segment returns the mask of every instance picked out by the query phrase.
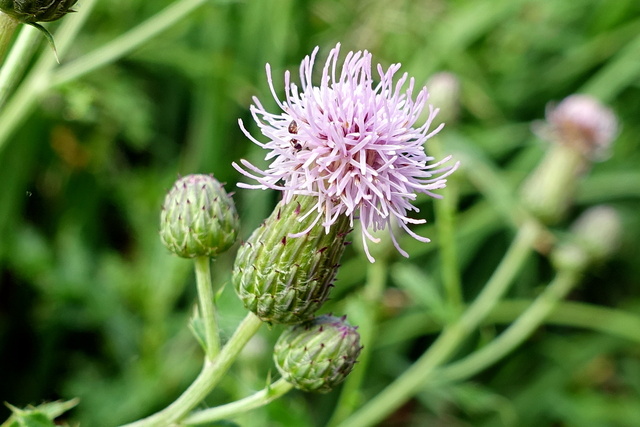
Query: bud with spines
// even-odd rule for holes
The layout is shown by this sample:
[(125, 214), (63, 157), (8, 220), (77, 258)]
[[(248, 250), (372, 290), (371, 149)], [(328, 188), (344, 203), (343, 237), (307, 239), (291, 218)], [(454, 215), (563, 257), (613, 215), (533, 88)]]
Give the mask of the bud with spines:
[[(315, 213), (304, 215), (317, 204), (313, 196), (296, 196), (288, 203), (280, 202), (273, 212), (239, 249), (235, 262), (232, 277), (234, 288), (245, 306), (265, 322), (274, 323), (294, 324), (310, 320), (326, 300), (339, 266), (339, 260), (344, 250), (346, 236), (350, 230), (348, 217), (342, 215), (327, 232), (319, 221), (315, 224), (316, 217)], [(305, 231), (301, 236), (291, 237)]]
[(48, 22), (57, 20), (70, 12), (75, 12), (71, 9), (77, 2), (77, 0), (0, 0), (0, 10), (20, 22), (27, 24), (32, 24), (38, 22)]
[(160, 234), (161, 240), (168, 249), (181, 257), (190, 258), (205, 256), (214, 257), (230, 248), (236, 240), (239, 227), (239, 221), (233, 200), (225, 191), (222, 185), (211, 175), (189, 175), (179, 179), (167, 194), (162, 208)]
[(329, 315), (322, 315), (309, 322), (292, 326), (285, 330), (279, 338), (274, 349), (274, 360), (277, 368), (283, 378), (297, 388), (304, 391), (328, 392), (343, 381), (351, 371), (355, 364), (362, 348), (359, 335), (356, 329), (345, 321), (345, 317), (340, 318)]

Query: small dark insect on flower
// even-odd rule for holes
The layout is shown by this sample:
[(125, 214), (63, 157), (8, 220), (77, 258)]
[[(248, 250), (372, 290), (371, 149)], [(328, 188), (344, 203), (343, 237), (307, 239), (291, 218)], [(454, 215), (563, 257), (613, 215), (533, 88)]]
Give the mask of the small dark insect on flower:
[[(297, 134), (298, 132), (298, 126), (296, 121), (294, 120), (293, 120), (289, 123), (288, 128), (288, 132), (291, 134)], [(290, 142), (292, 146), (296, 151), (300, 151), (302, 148), (302, 146), (296, 138), (290, 140)]]
[(47, 22), (54, 21), (73, 11), (71, 8), (77, 3), (77, 0), (0, 0), (0, 10), (10, 16), (23, 23), (30, 24), (37, 22)]

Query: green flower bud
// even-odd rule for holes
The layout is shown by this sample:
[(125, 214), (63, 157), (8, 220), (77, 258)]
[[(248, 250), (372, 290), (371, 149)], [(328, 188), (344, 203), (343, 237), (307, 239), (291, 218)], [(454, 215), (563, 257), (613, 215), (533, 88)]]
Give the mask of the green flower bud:
[(346, 236), (350, 230), (348, 217), (342, 215), (327, 231), (317, 219), (315, 212), (307, 213), (315, 208), (316, 198), (309, 196), (295, 196), (292, 201), (286, 204), (282, 200), (270, 216), (250, 237), (239, 249), (233, 269), (232, 281), (237, 293), (247, 309), (253, 312), (264, 321), (272, 323), (299, 323), (311, 319), (327, 298), (338, 268), (340, 258), (344, 250)]
[(299, 389), (306, 391), (328, 392), (343, 381), (351, 371), (361, 351), (360, 338), (356, 328), (351, 326), (345, 321), (345, 317), (339, 318), (327, 314), (316, 318), (310, 322), (297, 325), (290, 327), (281, 334), (274, 348), (274, 360), (277, 368), (284, 379)]
[(222, 185), (211, 175), (189, 175), (179, 179), (168, 193), (162, 206), (160, 235), (162, 242), (169, 250), (182, 257), (189, 258), (204, 256), (214, 257), (230, 248), (236, 240), (239, 227), (239, 221), (233, 200), (225, 191)]
[(77, 0), (0, 0), (0, 10), (6, 14), (23, 23), (28, 24), (32, 24), (38, 22), (48, 22), (57, 20), (70, 12), (75, 12), (71, 8), (76, 4)]

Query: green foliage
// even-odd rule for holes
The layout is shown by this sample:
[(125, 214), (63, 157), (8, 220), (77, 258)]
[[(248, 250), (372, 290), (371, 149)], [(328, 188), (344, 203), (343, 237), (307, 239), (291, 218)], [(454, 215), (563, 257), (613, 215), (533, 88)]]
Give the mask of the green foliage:
[[(448, 180), (459, 196), (455, 235), (464, 301), (471, 301), (490, 276), (518, 226), (517, 190), (542, 156), (546, 145), (529, 131), (532, 121), (543, 119), (547, 103), (579, 92), (595, 95), (618, 113), (622, 127), (609, 159), (594, 165), (579, 187), (575, 206), (552, 231), (562, 233), (579, 213), (596, 204), (609, 203), (622, 215), (625, 232), (616, 257), (589, 274), (571, 296), (573, 317), (554, 314), (554, 324), (542, 327), (518, 351), (469, 381), (427, 384), (414, 399), (388, 419), (388, 425), (420, 426), (425, 424), (539, 426), (639, 426), (640, 388), (639, 329), (631, 321), (617, 325), (619, 335), (596, 332), (598, 319), (573, 320), (594, 303), (635, 313), (640, 307), (638, 244), (640, 240), (640, 102), (640, 3), (635, 0), (570, 2), (521, 0), (426, 0), (412, 1), (265, 0), (245, 2), (211, 2), (120, 59), (46, 91), (20, 126), (0, 146), (0, 367), (0, 399), (22, 407), (30, 403), (80, 397), (81, 403), (68, 414), (70, 425), (112, 426), (144, 416), (171, 403), (197, 375), (202, 351), (187, 327), (196, 296), (191, 263), (170, 255), (158, 238), (161, 199), (179, 174), (213, 173), (234, 196), (241, 219), (241, 238), (246, 239), (276, 204), (276, 194), (236, 189), (239, 176), (230, 163), (244, 156), (259, 165), (262, 155), (238, 129), (237, 118), (250, 122), (248, 107), (254, 94), (273, 108), (263, 68), (267, 61), (273, 66), (276, 88), (282, 87), (281, 71), (296, 70), (300, 60), (319, 44), (321, 57), (339, 40), (346, 50), (369, 49), (382, 64), (398, 63), (422, 85), (436, 71), (452, 71), (461, 81), (460, 117), (446, 125), (439, 138), (444, 150), (462, 161), (462, 169)], [(424, 198), (421, 213), (430, 223), (414, 229), (434, 242), (399, 241), (412, 258), (390, 260), (390, 286), (379, 303), (381, 321), (363, 387), (362, 403), (403, 372), (456, 312), (446, 301), (438, 239), (431, 207)], [(174, 2), (170, 1), (114, 0), (98, 2), (62, 60), (62, 66), (119, 36)], [(262, 330), (206, 404), (210, 406), (241, 398), (264, 386), (279, 327)], [(272, 426), (325, 425), (338, 395), (308, 396), (296, 392), (236, 420), (241, 425)], [(355, 250), (347, 249), (327, 312), (343, 313), (365, 279), (367, 260)], [(554, 274), (546, 256), (530, 257), (509, 296), (521, 301), (533, 299)], [(502, 304), (460, 352), (472, 351), (500, 332), (523, 306)], [(223, 337), (228, 337), (246, 312), (228, 285), (217, 301)], [(229, 282), (235, 249), (217, 259), (213, 275), (217, 289)], [(34, 421), (17, 425), (48, 425), (34, 414)], [(0, 410), (0, 420), (10, 417), (9, 409)]]

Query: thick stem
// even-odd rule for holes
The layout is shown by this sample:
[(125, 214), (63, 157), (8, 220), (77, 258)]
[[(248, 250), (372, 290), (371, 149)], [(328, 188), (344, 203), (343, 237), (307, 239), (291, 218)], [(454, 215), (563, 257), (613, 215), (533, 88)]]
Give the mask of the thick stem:
[[(41, 59), (15, 94), (0, 115), (0, 152), (17, 127), (22, 124), (42, 94), (51, 87), (63, 84), (114, 61), (125, 55), (176, 23), (198, 7), (205, 4), (208, 0), (182, 0), (176, 2), (128, 32), (99, 48), (67, 65), (63, 65), (57, 68), (55, 72), (50, 72), (55, 63), (54, 56), (47, 52), (47, 56)], [(56, 34), (56, 43), (61, 59), (64, 55), (64, 52), (70, 45), (77, 32), (97, 0), (85, 0), (82, 5), (82, 10), (74, 16), (67, 16)]]
[(204, 424), (235, 416), (266, 405), (290, 391), (294, 387), (282, 378), (278, 380), (266, 388), (250, 396), (234, 402), (216, 407), (199, 411), (194, 413), (183, 420), (183, 424), (191, 425)]
[[(42, 94), (50, 87), (50, 79), (51, 71), (57, 64), (54, 55), (48, 51), (43, 53), (2, 110), (0, 110), (0, 151), (3, 149), (12, 134), (25, 120)], [(71, 45), (95, 4), (98, 0), (85, 0), (82, 5), (82, 11), (65, 18), (56, 32), (57, 49), (61, 59)], [(27, 57), (19, 58), (19, 63), (31, 60)]]
[(10, 93), (17, 85), (36, 49), (39, 46), (38, 39), (42, 35), (34, 28), (25, 24), (21, 29), (18, 36), (7, 57), (0, 71), (0, 111), (5, 104)]
[(168, 426), (182, 419), (210, 393), (222, 378), (251, 337), (256, 333), (263, 323), (259, 318), (250, 312), (239, 326), (233, 335), (213, 361), (205, 360), (205, 364), (200, 374), (187, 390), (176, 400), (166, 408), (155, 414), (135, 422), (126, 425), (126, 427), (157, 427)]
[(0, 64), (1, 64), (5, 54), (11, 44), (12, 39), (19, 22), (5, 13), (0, 12)]
[(219, 331), (216, 316), (216, 312), (214, 300), (215, 299), (212, 282), (210, 265), (211, 261), (209, 257), (199, 257), (194, 260), (195, 266), (200, 315), (204, 325), (206, 349), (206, 353), (209, 360), (213, 360), (220, 350), (220, 344)]
[(339, 425), (346, 427), (361, 427), (374, 425), (405, 402), (423, 385), (426, 378), (455, 351), (468, 334), (476, 328), (484, 318), (495, 306), (507, 290), (514, 277), (521, 267), (529, 253), (539, 234), (539, 227), (533, 222), (526, 222), (519, 230), (518, 234), (505, 256), (485, 287), (459, 320), (447, 327), (427, 351), (408, 369), (398, 378), (357, 412)]

